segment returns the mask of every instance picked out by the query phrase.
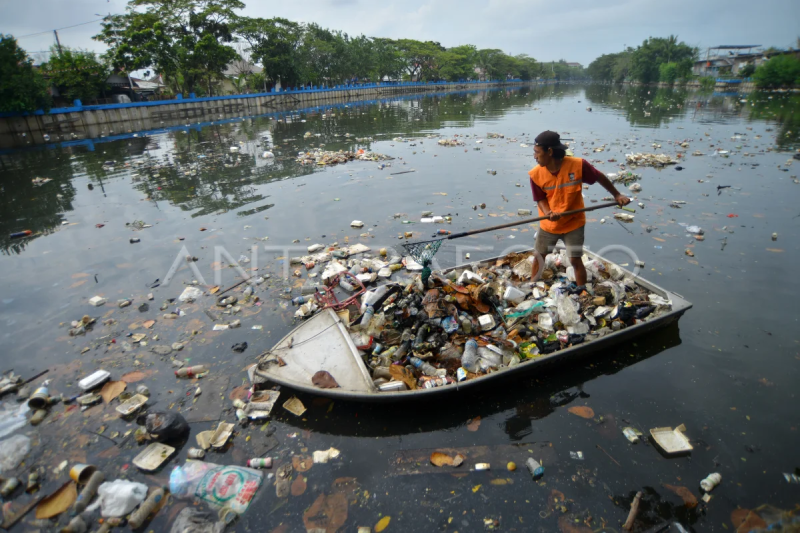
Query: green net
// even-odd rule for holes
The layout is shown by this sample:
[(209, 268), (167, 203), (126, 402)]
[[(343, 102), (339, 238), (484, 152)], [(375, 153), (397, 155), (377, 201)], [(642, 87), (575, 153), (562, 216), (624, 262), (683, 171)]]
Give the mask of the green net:
[(432, 241), (401, 244), (406, 253), (412, 257), (416, 261), (420, 263), (423, 267), (427, 267), (440, 247), (444, 239), (441, 239)]

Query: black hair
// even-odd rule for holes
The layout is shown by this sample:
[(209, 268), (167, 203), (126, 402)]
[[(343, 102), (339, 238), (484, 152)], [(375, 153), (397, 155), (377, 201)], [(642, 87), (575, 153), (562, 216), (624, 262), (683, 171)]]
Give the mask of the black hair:
[(552, 148), (553, 153), (553, 157), (556, 159), (563, 159), (566, 155), (566, 151), (562, 148)]

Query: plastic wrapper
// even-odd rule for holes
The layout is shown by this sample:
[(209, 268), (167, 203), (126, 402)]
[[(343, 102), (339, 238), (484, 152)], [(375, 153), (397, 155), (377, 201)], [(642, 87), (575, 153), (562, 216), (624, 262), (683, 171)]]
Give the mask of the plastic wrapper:
[(572, 300), (568, 295), (562, 293), (557, 296), (557, 306), (559, 321), (565, 326), (574, 326), (580, 322), (580, 316), (578, 312), (578, 308), (577, 303)]
[(201, 461), (187, 461), (185, 465), (175, 467), (170, 475), (169, 488), (174, 497), (183, 498), (197, 497), (215, 508), (228, 508), (238, 514), (245, 513), (263, 481), (263, 474), (258, 470), (237, 466), (224, 466)]
[(99, 506), (101, 509), (101, 515), (106, 518), (113, 517), (121, 517), (127, 515), (134, 509), (146, 498), (148, 489), (146, 485), (139, 483), (119, 479), (101, 484), (97, 491), (98, 499), (88, 510), (94, 510)]

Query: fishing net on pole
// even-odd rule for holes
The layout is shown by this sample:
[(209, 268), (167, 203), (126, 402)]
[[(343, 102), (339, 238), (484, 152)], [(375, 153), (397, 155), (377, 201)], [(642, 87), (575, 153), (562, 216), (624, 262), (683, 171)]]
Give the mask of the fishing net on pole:
[(402, 247), (408, 255), (424, 267), (421, 274), (423, 283), (426, 287), (429, 278), (432, 272), (429, 265), (445, 239), (439, 239), (437, 240), (408, 243), (402, 244)]

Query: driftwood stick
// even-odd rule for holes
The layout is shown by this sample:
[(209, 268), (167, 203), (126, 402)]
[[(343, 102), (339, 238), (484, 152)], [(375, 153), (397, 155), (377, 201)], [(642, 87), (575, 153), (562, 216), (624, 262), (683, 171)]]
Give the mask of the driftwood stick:
[(625, 531), (631, 531), (633, 527), (635, 520), (639, 510), (639, 507), (642, 496), (642, 492), (638, 491), (635, 496), (633, 502), (632, 502), (630, 511), (626, 521), (622, 527)]
[(241, 285), (246, 282), (251, 280), (252, 278), (253, 277), (248, 277), (248, 278), (241, 281), (217, 293), (216, 296), (218, 297)]

